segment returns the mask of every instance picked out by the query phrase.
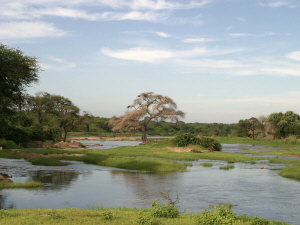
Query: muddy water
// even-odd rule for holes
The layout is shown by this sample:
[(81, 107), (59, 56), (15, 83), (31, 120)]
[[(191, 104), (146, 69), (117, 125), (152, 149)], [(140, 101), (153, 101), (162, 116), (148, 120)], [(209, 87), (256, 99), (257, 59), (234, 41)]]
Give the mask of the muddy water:
[(14, 182), (22, 182), (31, 179), (45, 183), (45, 187), (33, 190), (0, 190), (0, 207), (5, 209), (10, 207), (19, 208), (85, 208), (94, 204), (99, 206), (110, 207), (124, 206), (131, 207), (150, 207), (150, 203), (155, 199), (159, 199), (161, 203), (165, 203), (157, 191), (172, 189), (171, 196), (176, 197), (175, 191), (179, 192), (181, 212), (188, 209), (197, 213), (210, 205), (232, 202), (233, 208), (238, 215), (246, 213), (250, 216), (264, 217), (268, 219), (283, 220), (290, 223), (300, 224), (300, 181), (283, 178), (276, 174), (283, 165), (279, 164), (269, 164), (264, 161), (260, 164), (235, 163), (235, 168), (228, 171), (220, 170), (219, 166), (228, 164), (221, 161), (212, 161), (215, 165), (209, 169), (199, 165), (203, 160), (195, 162), (188, 172), (182, 172), (167, 174), (149, 174), (129, 172), (124, 170), (85, 164), (80, 162), (74, 162), (66, 167), (50, 167), (34, 166), (23, 160), (16, 160), (0, 159), (0, 172), (9, 174)]

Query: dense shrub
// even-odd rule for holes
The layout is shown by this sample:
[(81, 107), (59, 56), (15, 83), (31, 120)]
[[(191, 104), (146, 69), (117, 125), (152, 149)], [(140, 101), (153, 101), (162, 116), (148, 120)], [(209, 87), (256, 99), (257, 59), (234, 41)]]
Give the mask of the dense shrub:
[(220, 151), (221, 150), (221, 146), (220, 142), (216, 141), (215, 139), (203, 137), (201, 139), (195, 135), (188, 133), (180, 135), (179, 135), (171, 141), (174, 146), (180, 147), (184, 147), (188, 145), (200, 145), (204, 147), (205, 148), (210, 148), (216, 151)]
[(210, 148), (216, 151), (220, 151), (221, 149), (221, 143), (212, 138), (210, 138), (202, 137), (200, 143), (200, 145), (204, 147), (205, 148)]
[(199, 145), (200, 143), (200, 138), (199, 138), (195, 135), (188, 133), (180, 135), (179, 135), (175, 138), (172, 140), (173, 145), (180, 147), (184, 147), (191, 144), (195, 145)]
[(176, 207), (172, 204), (167, 204), (169, 205), (163, 204), (165, 205), (159, 205), (159, 201), (157, 200), (153, 200), (155, 201), (152, 201), (151, 205), (153, 208), (152, 215), (153, 217), (164, 218), (175, 218), (179, 217), (180, 213), (178, 209), (178, 207)]

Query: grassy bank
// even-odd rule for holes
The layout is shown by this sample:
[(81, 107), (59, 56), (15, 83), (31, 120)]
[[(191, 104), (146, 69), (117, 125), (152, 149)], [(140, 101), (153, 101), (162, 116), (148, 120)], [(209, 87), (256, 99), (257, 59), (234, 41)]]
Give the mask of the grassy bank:
[[(21, 183), (8, 183), (0, 182), (0, 189), (19, 188), (35, 188), (43, 186), (45, 184), (43, 184), (39, 182), (31, 181), (27, 181), (29, 182)], [(0, 215), (1, 217), (1, 213)]]
[[(56, 224), (71, 224), (75, 225), (90, 224), (102, 224), (117, 225), (121, 224), (125, 225), (144, 224), (162, 224), (183, 225), (198, 224), (200, 225), (202, 220), (208, 221), (209, 220), (213, 221), (217, 219), (226, 222), (228, 218), (235, 222), (234, 224), (239, 225), (264, 224), (265, 225), (286, 225), (287, 223), (283, 222), (269, 221), (262, 218), (256, 218), (258, 217), (251, 218), (246, 215), (239, 216), (235, 216), (233, 210), (223, 208), (222, 215), (217, 210), (205, 211), (199, 214), (194, 214), (188, 213), (184, 214), (180, 213), (176, 218), (168, 218), (155, 216), (153, 209), (116, 208), (104, 209), (101, 207), (96, 207), (93, 209), (79, 209), (75, 208), (69, 209), (22, 209), (0, 210), (0, 223), (3, 225), (36, 224)], [(226, 224), (221, 222), (222, 223), (209, 223), (212, 224)], [(225, 223), (229, 225), (234, 223)]]

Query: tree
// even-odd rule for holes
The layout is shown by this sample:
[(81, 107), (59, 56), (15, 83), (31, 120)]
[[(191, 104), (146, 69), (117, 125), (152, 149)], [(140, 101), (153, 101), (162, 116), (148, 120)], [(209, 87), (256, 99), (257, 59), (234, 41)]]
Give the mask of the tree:
[(274, 127), (276, 127), (275, 134), (277, 138), (285, 137), (289, 135), (294, 135), (298, 133), (299, 132), (300, 124), (300, 116), (292, 111), (287, 111), (287, 112), (283, 114), (282, 112), (278, 113), (274, 113), (270, 114), (268, 118), (268, 122)]
[(236, 124), (236, 132), (238, 137), (247, 137), (249, 133), (249, 127), (250, 125), (249, 120), (245, 119), (246, 120), (239, 120), (238, 124)]
[(0, 43), (0, 122), (0, 136), (4, 136), (4, 129), (8, 126), (7, 117), (13, 114), (17, 106), (23, 102), (26, 97), (26, 88), (32, 84), (38, 82), (38, 73), (40, 72), (41, 68), (38, 62), (37, 63), (37, 58), (24, 55), (24, 53), (18, 49), (10, 48), (7, 46)]
[(177, 105), (171, 98), (150, 92), (140, 94), (134, 101), (133, 104), (127, 107), (128, 111), (124, 115), (117, 117), (116, 116), (112, 117), (109, 123), (112, 127), (112, 131), (118, 131), (123, 129), (128, 130), (138, 130), (142, 131), (142, 142), (145, 143), (147, 142), (146, 130), (147, 126), (151, 120), (162, 121), (169, 120), (173, 122), (178, 121), (179, 118), (185, 118), (185, 113), (177, 109)]
[(31, 110), (36, 114), (38, 118), (38, 121), (42, 126), (43, 122), (47, 116), (54, 108), (54, 102), (51, 95), (49, 93), (45, 92), (37, 92), (35, 96), (31, 96), (29, 99), (29, 105), (31, 106)]
[(258, 119), (254, 117), (252, 117), (248, 120), (249, 122), (249, 128), (252, 133), (252, 138), (254, 139), (255, 132), (261, 129), (262, 127), (262, 125)]

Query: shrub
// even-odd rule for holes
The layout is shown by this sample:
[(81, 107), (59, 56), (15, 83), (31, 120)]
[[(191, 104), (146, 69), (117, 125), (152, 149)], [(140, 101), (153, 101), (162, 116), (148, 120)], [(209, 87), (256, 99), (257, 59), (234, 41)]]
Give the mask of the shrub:
[(178, 209), (178, 207), (176, 207), (172, 204), (166, 205), (159, 205), (159, 201), (157, 200), (153, 200), (155, 201), (152, 201), (151, 205), (153, 208), (152, 215), (153, 217), (166, 218), (175, 218), (179, 217), (180, 213)]
[(195, 145), (199, 145), (200, 143), (200, 138), (199, 138), (196, 136), (192, 134), (188, 133), (180, 135), (179, 135), (175, 138), (172, 140), (173, 145), (177, 146), (178, 147), (184, 147), (191, 144)]
[(205, 209), (201, 212), (199, 218), (197, 219), (197, 223), (203, 225), (201, 224), (210, 225), (220, 225), (218, 224), (227, 225), (231, 225), (236, 223), (236, 220), (237, 218), (234, 212), (230, 207), (231, 204), (230, 203), (227, 205), (216, 205), (214, 209), (210, 209), (209, 211)]
[(221, 149), (221, 143), (212, 138), (208, 138), (202, 137), (200, 141), (200, 145), (204, 147), (205, 148), (211, 148), (216, 151), (220, 151)]
[(103, 220), (111, 220), (113, 217), (112, 213), (110, 211), (106, 211), (102, 213), (101, 216)]

